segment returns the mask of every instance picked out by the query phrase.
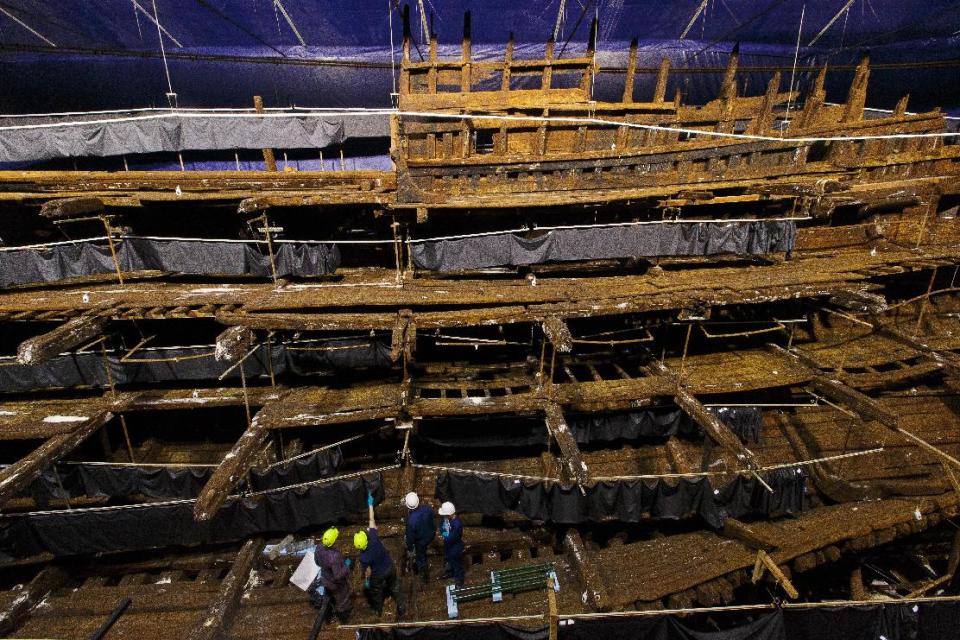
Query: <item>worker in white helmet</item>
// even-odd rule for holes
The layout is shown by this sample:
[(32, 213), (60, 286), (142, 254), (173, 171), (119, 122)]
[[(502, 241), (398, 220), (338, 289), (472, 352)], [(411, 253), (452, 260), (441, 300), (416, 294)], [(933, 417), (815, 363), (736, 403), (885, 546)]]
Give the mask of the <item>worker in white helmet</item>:
[(439, 509), (439, 514), (442, 518), (440, 530), (444, 545), (444, 555), (446, 566), (445, 578), (453, 578), (457, 587), (464, 585), (464, 571), (462, 558), (464, 550), (464, 545), (462, 536), (463, 530), (461, 519), (457, 516), (454, 504), (450, 502), (444, 502)]
[(408, 554), (414, 556), (413, 568), (425, 584), (429, 578), (429, 572), (426, 554), (428, 547), (436, 537), (436, 530), (433, 510), (428, 504), (421, 504), (418, 494), (411, 492), (404, 497), (404, 503), (408, 510), (406, 522), (405, 540)]

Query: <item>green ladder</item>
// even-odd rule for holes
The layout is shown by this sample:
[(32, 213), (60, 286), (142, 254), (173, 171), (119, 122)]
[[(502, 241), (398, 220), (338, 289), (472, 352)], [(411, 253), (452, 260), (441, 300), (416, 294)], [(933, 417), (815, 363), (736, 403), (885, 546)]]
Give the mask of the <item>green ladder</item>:
[(459, 603), (489, 598), (494, 602), (502, 601), (504, 593), (517, 593), (545, 588), (549, 579), (555, 592), (559, 592), (560, 587), (554, 563), (540, 563), (490, 571), (490, 583), (458, 587), (451, 585), (447, 586), (446, 593), (448, 616), (451, 620), (459, 616)]

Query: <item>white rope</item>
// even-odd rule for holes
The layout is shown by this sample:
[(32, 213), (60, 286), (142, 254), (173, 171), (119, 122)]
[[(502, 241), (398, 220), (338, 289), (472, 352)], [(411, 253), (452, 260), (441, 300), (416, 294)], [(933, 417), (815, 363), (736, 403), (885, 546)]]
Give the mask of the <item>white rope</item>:
[(372, 110), (334, 111), (329, 112), (309, 111), (294, 113), (266, 113), (262, 114), (180, 111), (137, 117), (54, 123), (19, 125), (0, 127), (0, 131), (117, 123), (144, 120), (174, 118), (245, 119), (320, 117), (370, 116), (394, 115), (452, 120), (480, 120), (500, 122), (555, 123), (576, 125), (589, 124), (602, 126), (630, 128), (634, 129), (750, 141), (786, 142), (799, 144), (821, 142), (960, 137), (960, 132), (878, 134), (867, 135), (807, 137), (777, 137), (754, 134), (726, 132), (644, 124), (593, 117), (495, 115), (466, 113), (460, 114), (423, 111), (408, 111), (389, 109), (370, 109)]
[[(172, 241), (202, 243), (260, 244), (267, 244), (267, 240), (249, 239), (224, 239), (156, 236), (123, 235), (125, 236), (114, 236), (113, 241), (118, 242), (128, 239), (135, 240)], [(18, 246), (0, 247), (0, 252), (11, 252), (29, 250), (41, 250), (58, 246), (98, 242), (107, 240), (108, 236), (95, 237)], [(314, 245), (341, 244), (345, 245), (358, 244), (393, 244), (393, 239), (383, 240), (297, 240), (287, 239), (281, 240), (273, 239), (272, 244)]]
[(43, 249), (52, 247), (107, 240), (107, 236), (97, 236), (99, 237), (86, 238), (45, 243), (17, 246), (0, 247), (0, 252), (9, 252), (25, 250)]
[(813, 219), (809, 217), (785, 217), (783, 218), (769, 218), (765, 219), (751, 218), (707, 219), (677, 219), (646, 221), (636, 221), (617, 223), (603, 223), (580, 225), (563, 225), (543, 227), (521, 228), (510, 230), (503, 230), (417, 239), (408, 239), (407, 244), (413, 244), (498, 235), (508, 235), (536, 231), (572, 230), (594, 228), (604, 228), (672, 224), (727, 223), (759, 222), (806, 221)]
[(781, 135), (789, 128), (790, 118), (790, 113), (792, 106), (795, 76), (799, 53), (800, 44), (805, 11), (805, 3), (802, 7), (798, 30), (795, 52), (791, 74), (789, 88), (789, 95), (786, 110), (785, 120), (781, 129)]
[(153, 19), (157, 27), (158, 38), (168, 87), (168, 95), (173, 95), (174, 93), (167, 60), (165, 53), (165, 47), (163, 41), (162, 27), (160, 23), (157, 11), (156, 0), (152, 0)]

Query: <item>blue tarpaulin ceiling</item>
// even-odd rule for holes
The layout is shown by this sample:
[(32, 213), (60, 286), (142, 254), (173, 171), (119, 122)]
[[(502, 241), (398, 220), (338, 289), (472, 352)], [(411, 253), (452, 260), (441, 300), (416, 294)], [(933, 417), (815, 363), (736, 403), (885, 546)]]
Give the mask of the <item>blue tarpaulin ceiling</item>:
[[(161, 36), (172, 88), (180, 106), (249, 106), (253, 94), (263, 95), (268, 106), (388, 106), (391, 92), (391, 13), (394, 53), (398, 59), (401, 34), (400, 3), (392, 0), (154, 0), (0, 0), (0, 113), (167, 106), (168, 81), (160, 46)], [(655, 67), (662, 56), (672, 58), (682, 90), (690, 102), (708, 99), (718, 83), (716, 68), (724, 66), (734, 43), (741, 42), (742, 66), (763, 68), (742, 76), (747, 92), (760, 93), (772, 66), (782, 68), (789, 78), (803, 12), (797, 73), (806, 82), (812, 65), (828, 62), (839, 67), (828, 86), (831, 99), (842, 100), (851, 73), (844, 69), (869, 49), (874, 67), (868, 105), (890, 108), (902, 94), (910, 92), (912, 110), (941, 106), (953, 112), (960, 110), (960, 0), (948, 0), (712, 0), (414, 0), (410, 3), (415, 41), (425, 56), (420, 7), (441, 41), (441, 55), (458, 56), (464, 11), (471, 10), (475, 57), (498, 58), (509, 32), (515, 32), (517, 57), (541, 56), (544, 42), (558, 29), (558, 47), (567, 55), (583, 50), (592, 16), (599, 16), (599, 62), (606, 69), (624, 68), (630, 38), (640, 38), (640, 67)], [(623, 80), (614, 73), (596, 88), (601, 94)]]

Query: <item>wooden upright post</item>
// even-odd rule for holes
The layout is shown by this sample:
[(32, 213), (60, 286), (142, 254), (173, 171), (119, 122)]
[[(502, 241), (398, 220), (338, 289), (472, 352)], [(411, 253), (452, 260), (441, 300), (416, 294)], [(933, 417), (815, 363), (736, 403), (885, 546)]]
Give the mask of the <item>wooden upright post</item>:
[(633, 103), (633, 99), (635, 79), (637, 59), (637, 54), (638, 42), (637, 38), (633, 38), (630, 44), (628, 63), (626, 74), (626, 78), (622, 98), (622, 102), (627, 103)]
[(471, 48), (472, 44), (471, 37), (471, 12), (467, 11), (464, 16), (464, 21), (462, 47), (461, 87), (461, 91), (465, 93), (470, 92), (472, 83), (471, 74)]
[[(262, 151), (267, 172), (268, 171), (277, 171), (276, 161), (273, 150), (269, 148), (264, 148)], [(262, 97), (258, 95), (259, 96), (254, 96), (254, 105), (256, 113), (263, 114), (264, 110)]]

